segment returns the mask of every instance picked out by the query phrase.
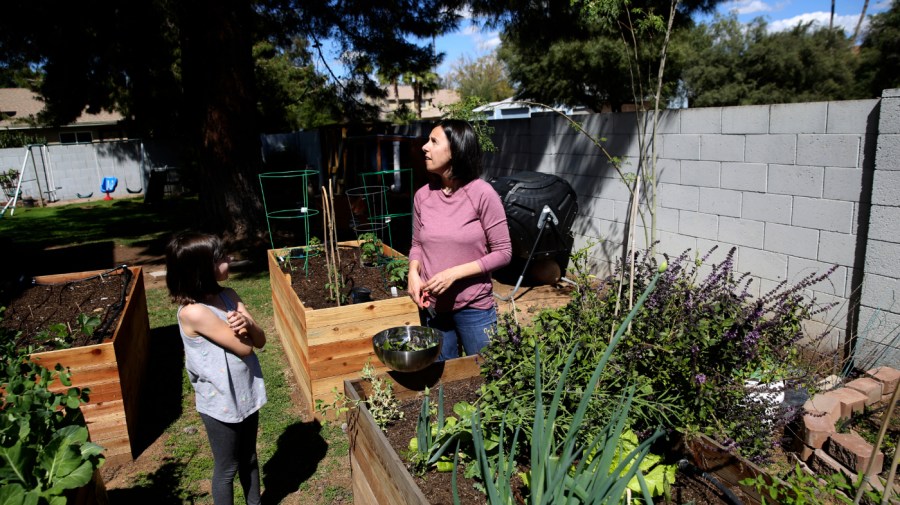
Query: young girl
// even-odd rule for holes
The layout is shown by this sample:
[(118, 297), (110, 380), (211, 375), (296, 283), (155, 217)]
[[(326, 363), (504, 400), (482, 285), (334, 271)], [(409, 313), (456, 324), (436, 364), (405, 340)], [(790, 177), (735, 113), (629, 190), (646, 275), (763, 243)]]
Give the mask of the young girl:
[(233, 505), (233, 481), (237, 473), (248, 505), (260, 504), (260, 485), (256, 446), (258, 426), (258, 411), (267, 401), (260, 365), (253, 349), (263, 347), (266, 342), (265, 333), (256, 323), (237, 294), (232, 289), (220, 287), (219, 282), (228, 279), (230, 257), (226, 256), (219, 237), (188, 231), (174, 237), (167, 246), (166, 255), (167, 272), (166, 283), (173, 301), (179, 305), (177, 319), (185, 353), (185, 365), (195, 393), (196, 407), (205, 426), (214, 458), (212, 493), (215, 505)]

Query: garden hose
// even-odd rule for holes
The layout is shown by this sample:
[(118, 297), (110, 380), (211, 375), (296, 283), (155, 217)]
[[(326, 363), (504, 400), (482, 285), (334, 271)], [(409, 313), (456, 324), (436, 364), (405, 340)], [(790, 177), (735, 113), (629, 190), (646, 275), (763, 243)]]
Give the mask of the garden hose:
[(686, 459), (682, 458), (677, 463), (678, 469), (683, 472), (687, 473), (688, 472), (699, 476), (714, 485), (724, 494), (726, 499), (734, 505), (743, 505), (743, 501), (739, 498), (725, 485), (721, 483), (718, 479), (704, 471), (701, 470), (695, 466)]

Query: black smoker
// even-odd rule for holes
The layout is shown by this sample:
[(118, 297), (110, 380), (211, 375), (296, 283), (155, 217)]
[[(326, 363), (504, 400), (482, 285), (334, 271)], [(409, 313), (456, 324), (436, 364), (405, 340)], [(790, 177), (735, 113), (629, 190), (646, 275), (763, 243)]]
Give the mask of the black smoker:
[(573, 244), (573, 239), (570, 230), (577, 213), (577, 203), (575, 190), (563, 179), (554, 175), (535, 172), (518, 172), (507, 176), (490, 178), (489, 182), (501, 198), (506, 212), (512, 245), (513, 260), (507, 270), (521, 272), (520, 283), (531, 261), (553, 258), (559, 266), (560, 274), (564, 276)]

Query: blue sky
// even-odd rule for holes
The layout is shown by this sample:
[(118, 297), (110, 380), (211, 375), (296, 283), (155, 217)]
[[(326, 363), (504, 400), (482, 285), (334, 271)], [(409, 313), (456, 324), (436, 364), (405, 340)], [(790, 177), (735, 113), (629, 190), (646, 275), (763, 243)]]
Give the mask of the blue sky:
[[(733, 11), (737, 13), (739, 21), (748, 22), (757, 17), (762, 17), (767, 20), (770, 31), (778, 31), (791, 28), (802, 22), (813, 21), (827, 27), (829, 21), (831, 5), (830, 0), (731, 0), (720, 4), (718, 11), (724, 14)], [(436, 38), (435, 43), (437, 50), (446, 53), (444, 61), (438, 70), (438, 75), (445, 76), (460, 58), (474, 60), (491, 53), (500, 42), (498, 32), (485, 30), (465, 19), (461, 24), (461, 29), (452, 34)], [(848, 35), (852, 33), (859, 19), (864, 0), (835, 0), (835, 25), (843, 27)], [(890, 5), (890, 0), (870, 0), (867, 10), (867, 16), (886, 11)], [(867, 26), (868, 20), (864, 20), (863, 29)]]
[[(800, 22), (813, 21), (827, 27), (829, 21), (831, 5), (830, 0), (736, 0), (721, 3), (718, 10), (723, 14), (732, 11), (736, 11), (741, 22), (748, 22), (757, 17), (762, 17), (767, 20), (770, 30), (778, 31), (794, 27)], [(462, 29), (453, 34), (437, 38), (435, 42), (437, 50), (445, 52), (446, 56), (437, 73), (444, 76), (462, 56), (473, 60), (490, 53), (500, 42), (497, 32), (483, 31), (466, 20), (462, 24)], [(847, 34), (852, 34), (860, 15), (864, 0), (835, 0), (835, 25), (842, 26)], [(867, 9), (867, 15), (886, 11), (890, 5), (890, 0), (871, 0)], [(868, 24), (865, 20), (864, 27)]]

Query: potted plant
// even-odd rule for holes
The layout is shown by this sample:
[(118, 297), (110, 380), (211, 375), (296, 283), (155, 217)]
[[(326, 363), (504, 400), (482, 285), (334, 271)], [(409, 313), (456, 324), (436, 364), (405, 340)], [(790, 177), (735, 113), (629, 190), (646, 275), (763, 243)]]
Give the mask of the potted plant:
[(0, 172), (0, 188), (2, 188), (7, 198), (11, 199), (15, 196), (15, 192), (17, 188), (19, 174), (17, 170), (12, 167), (5, 172)]

